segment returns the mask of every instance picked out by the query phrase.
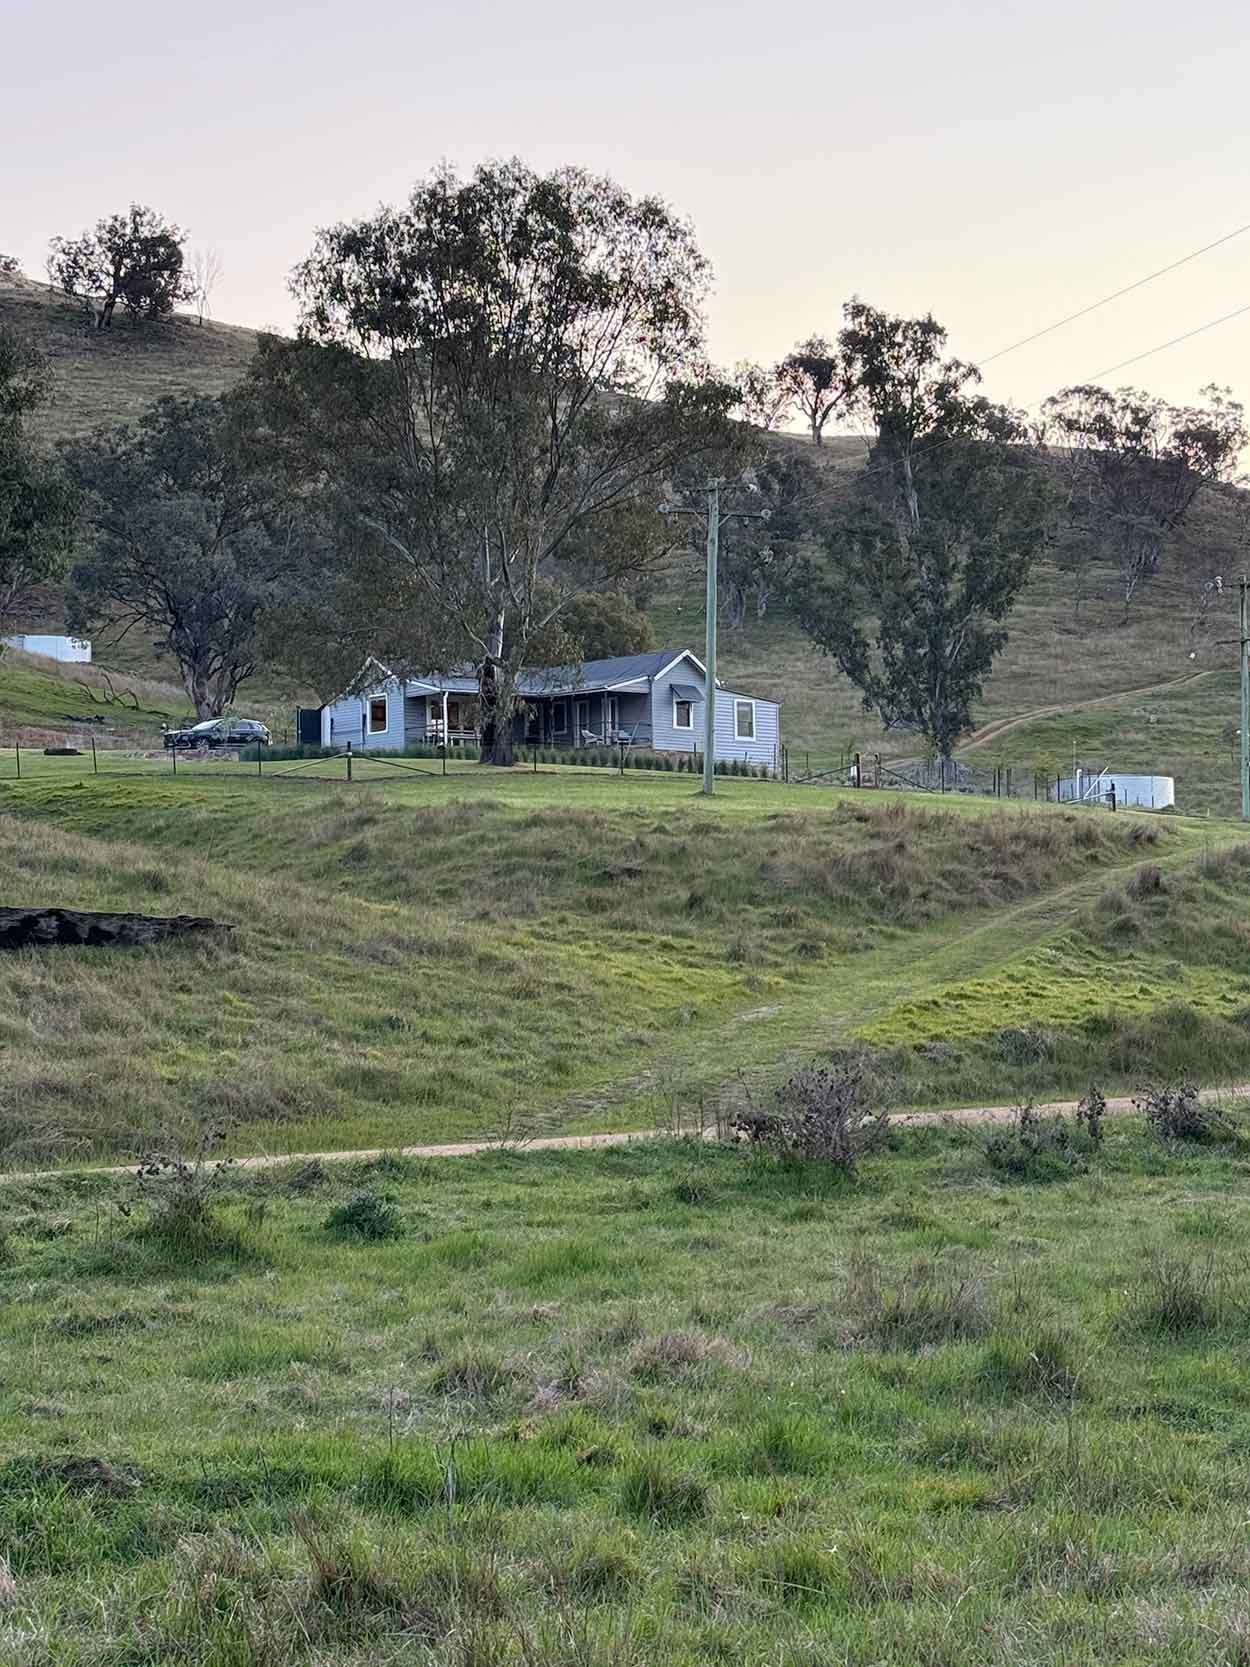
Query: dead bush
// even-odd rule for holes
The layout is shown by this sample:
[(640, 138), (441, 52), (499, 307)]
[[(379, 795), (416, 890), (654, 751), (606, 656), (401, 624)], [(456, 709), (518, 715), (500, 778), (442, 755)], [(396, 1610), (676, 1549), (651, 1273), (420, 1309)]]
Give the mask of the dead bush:
[(888, 1112), (874, 1100), (881, 1086), (872, 1079), (868, 1060), (855, 1057), (828, 1068), (813, 1068), (798, 1072), (779, 1090), (772, 1111), (761, 1111), (753, 1106), (733, 1120), (732, 1128), (739, 1137), (788, 1157), (825, 1163), (853, 1175), (862, 1154), (882, 1147), (888, 1139), (890, 1123)]
[(1205, 1142), (1232, 1138), (1235, 1132), (1234, 1124), (1217, 1105), (1203, 1102), (1195, 1084), (1186, 1082), (1178, 1085), (1148, 1086), (1132, 1099), (1134, 1106), (1154, 1133), (1165, 1142)]
[(1070, 1122), (1061, 1115), (1041, 1115), (1030, 1101), (1014, 1107), (1010, 1121), (994, 1127), (984, 1138), (984, 1150), (987, 1163), (997, 1173), (1011, 1180), (1037, 1182), (1062, 1179), (1085, 1171), (1094, 1146), (1101, 1137), (1101, 1113), (1097, 1113), (1098, 1135), (1094, 1134), (1079, 1112), (1075, 1121)]
[(1075, 1114), (1075, 1122), (1093, 1145), (1100, 1145), (1104, 1137), (1103, 1124), (1107, 1108), (1106, 1096), (1097, 1085), (1092, 1085), (1087, 1093), (1079, 1102)]

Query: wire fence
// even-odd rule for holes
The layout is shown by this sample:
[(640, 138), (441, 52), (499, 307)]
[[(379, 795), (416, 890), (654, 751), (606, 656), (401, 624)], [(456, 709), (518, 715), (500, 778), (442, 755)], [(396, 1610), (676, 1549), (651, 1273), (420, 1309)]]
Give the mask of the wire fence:
[(880, 752), (848, 752), (841, 754), (837, 763), (812, 767), (810, 753), (797, 754), (782, 748), (781, 778), (790, 784), (871, 790), (886, 789), (921, 792), (938, 795), (963, 794), (1019, 801), (1075, 803), (1117, 810), (1124, 800), (1104, 768), (1076, 765), (1071, 775), (1051, 774), (1030, 764), (999, 763), (979, 765), (962, 760), (920, 759), (886, 760)]
[[(476, 750), (432, 743), (401, 755), (355, 748), (351, 743), (341, 747), (168, 748), (161, 752), (97, 746), (93, 736), (79, 745), (0, 748), (0, 782), (39, 778), (138, 777), (227, 782), (243, 778), (270, 783), (360, 784), (481, 775), (492, 767), (480, 763)], [(718, 759), (715, 772), (721, 776), (743, 776), (794, 786), (972, 795), (1018, 801), (1079, 803), (1116, 810), (1124, 801), (1102, 771), (1077, 769), (1072, 776), (1048, 775), (1030, 766), (976, 765), (956, 760), (887, 760), (879, 753), (843, 753), (835, 764), (812, 766), (810, 756), (782, 746), (775, 769)], [(635, 776), (648, 771), (702, 777), (702, 760), (697, 753), (643, 754), (624, 746), (596, 750), (592, 755), (560, 755), (548, 748), (520, 747), (515, 752), (515, 766), (530, 773), (566, 779), (589, 772)]]

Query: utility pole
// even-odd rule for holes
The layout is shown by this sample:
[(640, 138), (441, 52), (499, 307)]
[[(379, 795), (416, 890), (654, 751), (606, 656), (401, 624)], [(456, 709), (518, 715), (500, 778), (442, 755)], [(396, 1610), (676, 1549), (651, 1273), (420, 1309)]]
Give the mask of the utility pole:
[[(707, 562), (706, 585), (705, 674), (705, 708), (703, 794), (709, 797), (714, 793), (716, 679), (717, 640), (718, 568), (720, 518), (720, 479), (714, 477), (707, 486)], [(1244, 587), (1243, 583), (1243, 636), (1244, 632)]]
[(707, 525), (706, 590), (704, 756), (702, 793), (706, 796), (714, 795), (715, 769), (715, 732), (719, 537), (722, 522), (731, 519), (770, 519), (770, 511), (732, 510), (722, 515), (720, 504), (720, 489), (726, 483), (718, 477), (712, 477), (706, 487), (707, 502), (705, 511), (665, 502), (658, 507), (663, 515), (705, 516)]
[(1248, 629), (1248, 579), (1243, 575), (1240, 584), (1239, 632), (1240, 644), (1240, 749), (1241, 813), (1243, 821), (1250, 821), (1250, 668), (1247, 663), (1250, 650), (1250, 633)]

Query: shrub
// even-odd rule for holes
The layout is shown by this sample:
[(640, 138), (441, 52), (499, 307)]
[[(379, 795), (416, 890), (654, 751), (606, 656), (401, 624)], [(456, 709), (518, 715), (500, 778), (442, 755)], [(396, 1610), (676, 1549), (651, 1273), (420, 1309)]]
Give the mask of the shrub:
[(326, 1230), (360, 1240), (375, 1241), (396, 1238), (402, 1233), (402, 1222), (399, 1212), (386, 1194), (370, 1189), (360, 1189), (351, 1194), (348, 1199), (331, 1210), (325, 1221)]
[(774, 1111), (761, 1114), (753, 1107), (733, 1121), (733, 1130), (753, 1143), (794, 1158), (825, 1163), (852, 1175), (862, 1154), (880, 1148), (889, 1137), (889, 1115), (883, 1108), (871, 1108), (869, 1065), (863, 1057), (853, 1057), (833, 1067), (801, 1070), (779, 1090)]
[(1228, 1138), (1235, 1132), (1230, 1119), (1216, 1105), (1204, 1104), (1195, 1085), (1189, 1082), (1175, 1086), (1147, 1087), (1132, 1102), (1157, 1137), (1168, 1142), (1203, 1142)]
[(1106, 1097), (1098, 1086), (1092, 1084), (1090, 1089), (1078, 1104), (1075, 1114), (1075, 1122), (1094, 1146), (1100, 1145), (1104, 1137), (1103, 1123), (1106, 1112)]
[(986, 1163), (997, 1173), (1013, 1180), (1037, 1182), (1064, 1178), (1085, 1171), (1092, 1148), (1092, 1137), (1075, 1123), (1070, 1123), (1060, 1115), (1042, 1117), (1030, 1102), (1015, 1107), (1010, 1123), (995, 1127), (984, 1141)]
[(246, 1248), (239, 1232), (222, 1222), (216, 1201), (226, 1174), (235, 1162), (232, 1158), (214, 1158), (212, 1154), (226, 1138), (224, 1129), (207, 1125), (199, 1130), (191, 1152), (183, 1154), (171, 1149), (152, 1151), (135, 1169), (129, 1194), (118, 1201), (119, 1212), (129, 1219), (137, 1205), (146, 1211), (146, 1219), (138, 1229), (138, 1236), (155, 1243), (181, 1261), (201, 1261), (222, 1255), (240, 1257)]
[(1015, 1065), (1025, 1065), (1038, 1063), (1047, 1058), (1052, 1050), (1052, 1037), (1046, 1029), (1035, 1022), (1024, 1026), (1003, 1028), (994, 1036), (995, 1052), (1004, 1063)]

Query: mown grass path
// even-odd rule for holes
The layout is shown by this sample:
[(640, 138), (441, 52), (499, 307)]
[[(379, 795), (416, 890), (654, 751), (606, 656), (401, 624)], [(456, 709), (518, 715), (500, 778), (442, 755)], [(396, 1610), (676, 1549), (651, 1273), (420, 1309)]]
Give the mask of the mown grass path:
[[(1094, 903), (1116, 875), (1138, 867), (1139, 856), (1112, 870), (1102, 870), (1037, 898), (1006, 906), (963, 926), (947, 920), (828, 969), (807, 987), (789, 990), (783, 1003), (732, 1014), (697, 1040), (665, 1053), (627, 1081), (566, 1099), (553, 1109), (552, 1120), (576, 1122), (579, 1116), (623, 1115), (627, 1107), (652, 1107), (661, 1117), (664, 1098), (676, 1103), (701, 1094), (713, 1115), (727, 1095), (741, 1100), (744, 1092), (781, 1081), (820, 1050), (849, 1042), (861, 1028), (911, 997), (995, 972), (1019, 955), (1023, 946), (1036, 949), (1069, 928), (1081, 911)], [(1216, 823), (1204, 832), (1202, 849), (1213, 851), (1240, 842), (1240, 827)], [(1200, 851), (1189, 843), (1154, 862), (1165, 872), (1191, 864)]]

